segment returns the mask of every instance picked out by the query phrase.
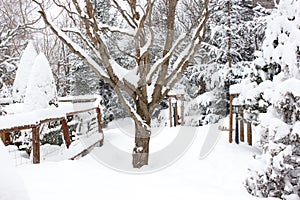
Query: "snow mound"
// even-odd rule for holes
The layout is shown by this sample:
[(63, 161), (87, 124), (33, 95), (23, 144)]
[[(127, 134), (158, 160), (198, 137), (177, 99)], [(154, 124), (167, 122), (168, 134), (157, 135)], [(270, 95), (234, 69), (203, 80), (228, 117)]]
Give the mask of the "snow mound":
[(29, 198), (22, 181), (20, 177), (19, 178), (18, 173), (15, 167), (12, 163), (7, 151), (6, 150), (1, 140), (0, 141), (0, 155), (1, 159), (0, 172), (0, 199), (3, 200), (21, 200), (19, 199), (25, 200), (29, 200)]

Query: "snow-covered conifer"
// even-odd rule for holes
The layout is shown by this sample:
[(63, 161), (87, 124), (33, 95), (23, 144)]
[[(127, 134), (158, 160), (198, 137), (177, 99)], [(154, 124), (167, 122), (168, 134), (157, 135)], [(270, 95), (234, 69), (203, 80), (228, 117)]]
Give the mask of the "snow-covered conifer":
[(16, 74), (16, 77), (13, 86), (13, 100), (16, 102), (24, 102), (25, 95), (29, 77), (31, 72), (34, 61), (37, 55), (37, 54), (32, 41), (30, 41), (24, 51), (20, 60)]
[(57, 96), (56, 88), (54, 78), (49, 64), (47, 59), (43, 53), (40, 53), (36, 58), (33, 65), (31, 73), (28, 79), (28, 81), (26, 93), (24, 101), (24, 110), (29, 111), (37, 109), (46, 108), (50, 106), (49, 104), (51, 100), (54, 100)]
[(258, 164), (256, 169), (250, 169), (249, 177), (246, 180), (246, 187), (251, 194), (258, 196), (267, 197), (271, 196), (286, 199), (300, 199), (300, 174), (299, 170), (300, 150), (300, 136), (299, 132), (300, 116), (300, 92), (299, 87), (300, 83), (299, 68), (300, 54), (299, 50), (300, 46), (300, 12), (298, 8), (300, 7), (300, 1), (291, 0), (279, 1), (276, 11), (273, 14), (266, 31), (266, 37), (263, 44), (263, 56), (266, 63), (276, 63), (280, 65), (282, 71), (273, 77), (273, 86), (267, 89), (262, 94), (269, 99), (271, 104), (268, 108), (267, 113), (261, 114), (260, 121), (260, 132), (262, 132), (262, 146), (263, 154), (257, 160)]

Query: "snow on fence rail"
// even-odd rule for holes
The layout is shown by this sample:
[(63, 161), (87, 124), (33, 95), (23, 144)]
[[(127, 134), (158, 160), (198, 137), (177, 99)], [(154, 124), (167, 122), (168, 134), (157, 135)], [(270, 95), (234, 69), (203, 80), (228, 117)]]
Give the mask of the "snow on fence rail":
[[(58, 99), (57, 105), (49, 108), (36, 110), (29, 112), (23, 112), (13, 107), (20, 107), (20, 105), (14, 104), (8, 105), (8, 110), (12, 110), (16, 112), (3, 116), (0, 116), (0, 135), (2, 140), (4, 138), (4, 142), (7, 137), (3, 137), (4, 136), (11, 132), (29, 129), (32, 129), (32, 141), (33, 159), (33, 163), (40, 163), (40, 128), (41, 124), (49, 122), (57, 121), (61, 121), (64, 139), (66, 144), (67, 148), (71, 145), (71, 141), (69, 132), (69, 128), (67, 124), (66, 117), (81, 113), (88, 112), (96, 109), (97, 115), (98, 127), (98, 131), (102, 136), (100, 141), (96, 141), (95, 143), (86, 148), (88, 149), (98, 143), (101, 145), (103, 144), (104, 136), (102, 128), (101, 111), (101, 96), (90, 96), (64, 97)], [(86, 152), (85, 150), (81, 150), (76, 156), (78, 157)]]

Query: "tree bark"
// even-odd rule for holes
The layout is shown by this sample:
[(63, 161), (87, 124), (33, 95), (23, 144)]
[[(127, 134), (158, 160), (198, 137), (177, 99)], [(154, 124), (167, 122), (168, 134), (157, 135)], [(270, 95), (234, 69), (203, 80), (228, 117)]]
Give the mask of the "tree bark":
[(136, 123), (135, 124), (135, 148), (134, 146), (132, 157), (133, 155), (133, 159), (132, 163), (134, 168), (140, 168), (145, 165), (148, 165), (149, 155), (149, 143), (150, 141), (151, 131), (148, 126), (144, 126), (140, 123), (138, 122)]
[(145, 165), (148, 165), (149, 153), (149, 145), (151, 133), (151, 115), (148, 108), (147, 100), (145, 99), (140, 99), (136, 101), (137, 108), (136, 106), (137, 112), (137, 114), (141, 117), (142, 121), (137, 119), (134, 120), (135, 124), (135, 148), (134, 146), (132, 157), (133, 155), (133, 159), (132, 163), (134, 168), (140, 168)]

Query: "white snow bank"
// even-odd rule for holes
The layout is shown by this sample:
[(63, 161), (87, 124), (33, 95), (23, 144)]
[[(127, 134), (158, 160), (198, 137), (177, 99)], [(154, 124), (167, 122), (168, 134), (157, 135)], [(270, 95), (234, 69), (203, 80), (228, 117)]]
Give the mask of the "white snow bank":
[(29, 197), (23, 183), (21, 178), (20, 178), (15, 166), (13, 165), (11, 160), (1, 140), (0, 141), (0, 156), (1, 160), (0, 169), (0, 199), (3, 200), (21, 200), (19, 199), (25, 200), (29, 200)]
[(103, 138), (103, 135), (97, 132), (96, 133), (89, 135), (84, 135), (77, 140), (72, 142), (68, 149), (64, 144), (60, 147), (51, 145), (45, 145), (41, 146), (42, 152), (44, 152), (44, 154), (40, 156), (42, 160), (51, 161), (58, 161), (67, 160), (75, 157), (80, 153), (89, 148), (97, 143), (100, 144), (100, 142)]
[[(132, 175), (116, 171), (97, 162), (97, 154), (101, 151), (105, 151), (109, 143), (124, 148), (129, 151), (128, 158), (120, 157), (107, 150), (107, 156), (128, 164), (130, 167), (132, 158), (131, 154), (134, 138), (128, 137), (124, 140), (125, 135), (118, 129), (108, 130), (107, 139), (102, 148), (96, 148), (88, 155), (81, 159), (74, 161), (52, 162), (45, 162), (39, 165), (29, 165), (18, 167), (25, 181), (26, 185), (30, 186), (29, 190), (32, 200), (36, 199), (51, 200), (70, 199), (75, 200), (84, 199), (95, 200), (100, 198), (107, 199), (140, 199), (139, 197), (144, 195), (144, 200), (163, 199), (168, 199), (179, 200), (186, 199), (190, 200), (197, 199), (201, 199), (210, 200), (214, 199), (231, 200), (249, 200), (260, 199), (249, 195), (243, 185), (246, 176), (248, 165), (253, 159), (252, 154), (255, 152), (253, 148), (243, 144), (239, 145), (228, 143), (228, 135), (224, 133), (220, 135), (220, 140), (210, 154), (203, 160), (198, 160), (200, 151), (206, 136), (209, 130), (209, 126), (204, 126), (197, 129), (196, 139), (184, 156), (171, 166), (155, 173), (148, 174)], [(180, 128), (165, 128), (156, 138), (152, 138), (151, 144), (153, 148), (149, 148), (152, 152), (156, 145), (160, 149), (167, 147), (172, 141), (169, 137), (173, 137)], [(150, 162), (148, 167), (157, 165), (159, 161), (150, 154)], [(149, 187), (151, 191), (149, 194)]]

